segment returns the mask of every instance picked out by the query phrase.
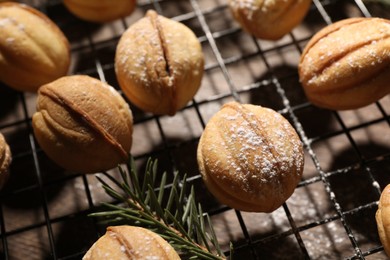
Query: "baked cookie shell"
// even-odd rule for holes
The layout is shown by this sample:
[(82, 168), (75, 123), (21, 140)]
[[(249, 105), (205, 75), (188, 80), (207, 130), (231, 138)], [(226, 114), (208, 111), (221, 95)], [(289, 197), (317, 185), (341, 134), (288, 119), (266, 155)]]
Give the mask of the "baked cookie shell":
[(383, 191), (380, 197), (378, 205), (378, 209), (375, 216), (378, 230), (379, 237), (382, 244), (387, 255), (390, 256), (390, 185), (387, 185)]
[(114, 0), (116, 1), (108, 0), (98, 0), (100, 1), (92, 0), (64, 0), (63, 2), (66, 7), (73, 14), (83, 20), (100, 23), (112, 21), (126, 16), (131, 14), (135, 8), (136, 2), (135, 0)]
[(119, 94), (111, 86), (88, 76), (79, 75), (64, 77), (41, 87), (38, 92), (37, 111), (33, 116), (33, 126), (35, 137), (42, 148), (50, 158), (65, 169), (82, 172), (96, 172), (110, 169), (127, 160), (132, 142), (132, 114), (127, 104)]
[(390, 87), (388, 83), (390, 79), (390, 56), (387, 52), (390, 48), (390, 21), (379, 18), (349, 18), (335, 23), (326, 27), (320, 31), (309, 41), (302, 54), (299, 66), (299, 75), (301, 83), (308, 99), (317, 106), (334, 110), (356, 109), (373, 103), (389, 93)]
[(157, 234), (147, 229), (139, 227), (129, 226), (113, 226), (107, 228), (106, 234), (99, 238), (95, 243), (88, 251), (83, 258), (83, 260), (103, 260), (110, 259), (114, 260), (125, 259), (133, 260), (150, 259), (160, 259), (179, 260), (180, 258), (170, 244)]
[(20, 91), (29, 91), (34, 92), (42, 85), (52, 81), (67, 74), (70, 63), (70, 52), (69, 43), (67, 39), (58, 27), (47, 17), (42, 13), (26, 5), (8, 2), (6, 3), (0, 3), (0, 38), (0, 80), (9, 86)]
[(311, 4), (311, 0), (262, 0), (258, 1), (252, 0), (229, 0), (229, 6), (236, 21), (241, 25), (244, 30), (258, 38), (270, 40), (277, 40), (293, 30), (304, 18)]
[(192, 31), (187, 27), (180, 23), (159, 15), (153, 11), (148, 11), (145, 17), (132, 25), (122, 36), (117, 47), (115, 59), (115, 69), (117, 78), (120, 86), (126, 96), (134, 105), (147, 112), (160, 115), (174, 115), (177, 111), (185, 106), (194, 96), (200, 87), (203, 74), (204, 64), (204, 59), (200, 43)]
[(12, 155), (9, 147), (3, 135), (0, 132), (0, 189), (2, 189), (7, 181), (9, 177), (9, 168), (12, 161)]
[(197, 153), (199, 169), (205, 184), (209, 190), (220, 202), (238, 210), (258, 212), (270, 212), (278, 208), (290, 197), (301, 178), (303, 167), (303, 149), (300, 140), (292, 126), (278, 113), (270, 109), (252, 105), (243, 105), (233, 102), (224, 105), (220, 111), (213, 116), (207, 124), (199, 142)]

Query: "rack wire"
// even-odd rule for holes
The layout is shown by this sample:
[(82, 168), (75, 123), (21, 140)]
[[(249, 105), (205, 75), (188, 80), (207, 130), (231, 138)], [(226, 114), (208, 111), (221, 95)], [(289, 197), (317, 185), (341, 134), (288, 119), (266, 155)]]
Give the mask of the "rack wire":
[[(193, 100), (173, 117), (159, 116), (144, 113), (131, 105), (134, 116), (134, 129), (132, 153), (139, 168), (143, 168), (147, 157), (159, 158), (160, 169), (170, 172), (177, 171), (190, 175), (188, 181), (195, 185), (197, 198), (211, 218), (222, 247), (228, 254), (229, 242), (233, 242), (235, 258), (262, 259), (386, 259), (376, 229), (375, 214), (381, 190), (390, 182), (390, 141), (390, 99), (386, 97), (374, 104), (360, 109), (339, 112), (319, 109), (308, 102), (299, 83), (297, 72), (297, 66), (302, 49), (314, 33), (325, 26), (341, 19), (356, 16), (377, 16), (387, 18), (386, 8), (378, 2), (314, 0), (306, 19), (288, 35), (278, 41), (266, 41), (255, 39), (242, 30), (230, 15), (226, 0), (139, 0), (135, 12), (124, 19), (100, 25), (83, 22), (70, 14), (60, 1), (29, 0), (24, 2), (47, 14), (64, 32), (71, 43), (72, 59), (71, 74), (87, 74), (107, 82), (121, 92), (114, 74), (114, 55), (116, 45), (122, 33), (149, 9), (155, 9), (158, 13), (183, 23), (194, 31), (202, 45), (206, 60), (205, 73), (201, 88)], [(103, 192), (94, 175), (70, 174), (49, 160), (36, 142), (31, 127), (31, 117), (35, 110), (35, 94), (15, 92), (6, 86), (0, 86), (0, 131), (4, 134), (13, 154), (10, 179), (0, 196), (1, 259), (80, 259), (103, 231), (88, 215), (99, 207), (100, 203), (109, 199)], [(219, 204), (204, 187), (196, 166), (196, 149), (199, 138), (208, 120), (225, 103), (232, 100), (269, 107), (279, 112), (291, 122), (300, 136), (305, 148), (305, 166), (303, 178), (291, 198), (280, 208), (270, 214), (241, 212)]]

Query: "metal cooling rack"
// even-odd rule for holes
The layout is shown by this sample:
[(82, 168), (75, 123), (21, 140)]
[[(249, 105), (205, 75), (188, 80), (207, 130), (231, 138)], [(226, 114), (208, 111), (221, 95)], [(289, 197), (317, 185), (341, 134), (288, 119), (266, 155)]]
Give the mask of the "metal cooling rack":
[[(304, 22), (281, 40), (275, 42), (256, 40), (240, 29), (231, 16), (225, 0), (140, 0), (136, 11), (125, 19), (102, 25), (85, 23), (72, 16), (59, 1), (30, 0), (24, 2), (46, 13), (64, 32), (71, 42), (72, 52), (71, 74), (87, 74), (107, 82), (120, 91), (115, 78), (113, 59), (117, 42), (125, 29), (143, 15), (147, 9), (154, 9), (160, 14), (184, 23), (193, 30), (201, 42), (206, 59), (205, 73), (201, 88), (192, 102), (173, 117), (157, 117), (132, 108), (134, 116), (134, 141), (132, 153), (139, 168), (143, 168), (148, 157), (159, 158), (160, 169), (190, 174), (189, 182), (195, 185), (199, 200), (211, 218), (221, 244), (228, 254), (229, 241), (234, 244), (236, 259), (354, 259), (387, 259), (378, 237), (374, 217), (381, 190), (390, 182), (390, 138), (389, 119), (390, 101), (387, 96), (375, 104), (353, 111), (334, 112), (317, 108), (307, 101), (299, 83), (296, 69), (302, 49), (313, 34), (326, 25), (341, 19), (354, 16), (378, 16), (387, 18), (388, 9), (379, 3), (356, 1), (314, 1)], [(31, 117), (35, 110), (35, 94), (16, 92), (2, 85), (0, 91), (0, 129), (10, 145), (13, 155), (10, 180), (0, 196), (1, 259), (80, 259), (92, 244), (104, 231), (86, 215), (96, 210), (100, 202), (110, 199), (103, 193), (94, 175), (69, 174), (50, 161), (40, 149), (34, 138), (31, 127)], [(219, 204), (206, 190), (198, 173), (196, 162), (196, 149), (198, 140), (207, 121), (225, 103), (232, 100), (273, 108), (290, 120), (304, 142), (306, 163), (303, 178), (293, 195), (282, 207), (270, 214), (240, 212)]]

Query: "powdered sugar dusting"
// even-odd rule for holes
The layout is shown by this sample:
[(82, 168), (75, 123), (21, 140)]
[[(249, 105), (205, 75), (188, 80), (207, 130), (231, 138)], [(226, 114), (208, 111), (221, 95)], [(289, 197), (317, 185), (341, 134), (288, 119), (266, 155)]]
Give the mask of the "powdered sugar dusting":
[[(147, 90), (150, 90), (154, 86), (162, 84), (166, 84), (169, 88), (173, 86), (174, 80), (172, 75), (160, 75), (165, 72), (168, 62), (165, 56), (162, 44), (163, 39), (161, 39), (159, 29), (154, 27), (153, 22), (149, 22), (151, 18), (145, 17), (126, 31), (122, 38), (118, 48), (119, 55), (117, 56), (119, 67), (123, 70), (125, 75), (136, 83), (136, 85), (141, 86)], [(167, 46), (172, 39), (169, 36), (165, 42)]]
[(238, 192), (245, 191), (251, 198), (269, 199), (269, 194), (265, 194), (262, 185), (270, 185), (275, 192), (275, 196), (284, 196), (285, 192), (280, 180), (287, 176), (296, 175), (293, 179), (299, 180), (303, 164), (302, 146), (297, 136), (292, 134), (293, 130), (292, 126), (279, 114), (269, 109), (263, 108), (255, 108), (264, 110), (261, 115), (253, 112), (252, 108), (248, 109), (245, 105), (238, 105), (237, 107), (233, 106), (225, 114), (223, 110), (220, 114), (220, 124), (227, 124), (227, 128), (220, 129), (224, 140), (223, 144), (213, 144), (209, 145), (208, 150), (213, 153), (218, 153), (218, 148), (226, 151), (227, 155), (226, 160), (206, 161), (212, 172), (219, 172), (223, 166), (227, 166), (226, 174), (217, 174), (216, 177), (222, 179), (234, 179), (238, 181), (230, 186), (230, 190)]
[(15, 42), (15, 38), (12, 36), (6, 36), (7, 34), (10, 35), (10, 34), (6, 32), (18, 30), (24, 32), (24, 25), (20, 23), (18, 23), (18, 21), (11, 17), (0, 18), (0, 34), (4, 36), (1, 37), (5, 37), (5, 43), (8, 45), (13, 45)]
[(142, 43), (149, 42), (154, 46), (156, 45), (156, 37), (151, 37), (150, 33), (146, 32), (146, 31), (136, 27), (135, 31), (130, 31), (122, 37), (119, 47), (119, 53), (118, 60), (120, 67), (128, 77), (134, 80), (136, 84), (144, 86), (146, 88), (150, 88), (152, 84), (150, 78), (148, 70), (148, 64), (152, 63), (153, 61), (150, 55), (147, 50)]
[(258, 2), (254, 0), (231, 0), (230, 3), (231, 8), (237, 11), (239, 10), (241, 11), (247, 16), (248, 20), (252, 20), (253, 18), (253, 14), (258, 10), (259, 6), (256, 2)]
[(20, 31), (25, 31), (25, 26), (24, 24), (19, 22), (15, 19), (11, 17), (5, 17), (0, 19), (0, 29), (5, 28), (9, 28), (7, 27), (13, 26)]
[(254, 20), (263, 15), (269, 15), (282, 8), (283, 10), (283, 5), (289, 1), (287, 0), (265, 0), (261, 1), (255, 0), (230, 0), (229, 5), (230, 3), (230, 6), (235, 12), (243, 14), (249, 20)]
[[(134, 230), (134, 228), (139, 229), (138, 227), (122, 226), (120, 230), (118, 226), (116, 230), (112, 230), (106, 233), (110, 238), (117, 241), (119, 248), (120, 252), (126, 255), (126, 259), (130, 258), (154, 260), (162, 259), (166, 259), (168, 253), (174, 250), (172, 248), (168, 243), (162, 244), (154, 237), (158, 235), (148, 230)], [(105, 253), (104, 248), (96, 248), (95, 253), (97, 249), (101, 255)], [(131, 235), (133, 232), (138, 232), (133, 236)]]
[(11, 24), (15, 23), (15, 20), (11, 18), (7, 17), (5, 18), (0, 19), (0, 28), (3, 27), (7, 26)]

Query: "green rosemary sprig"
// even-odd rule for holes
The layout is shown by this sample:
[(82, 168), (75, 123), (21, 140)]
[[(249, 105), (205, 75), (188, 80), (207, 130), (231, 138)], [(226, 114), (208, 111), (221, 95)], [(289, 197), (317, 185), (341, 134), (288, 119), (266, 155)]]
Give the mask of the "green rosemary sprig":
[(157, 178), (157, 160), (148, 159), (142, 184), (137, 171), (132, 157), (128, 165), (129, 170), (125, 171), (122, 166), (118, 166), (121, 177), (120, 182), (107, 173), (102, 173), (115, 185), (110, 185), (104, 180), (98, 176), (97, 177), (106, 193), (120, 203), (119, 204), (103, 203), (107, 210), (100, 212), (90, 214), (90, 216), (98, 217), (101, 223), (113, 225), (126, 223), (126, 224), (144, 227), (149, 229), (159, 234), (171, 244), (183, 259), (207, 259), (211, 260), (222, 259), (226, 259), (219, 245), (208, 214), (203, 212), (201, 205), (195, 202), (195, 194), (193, 185), (189, 188), (191, 193), (187, 194), (187, 179), (185, 174), (181, 182), (178, 173), (174, 174), (173, 184), (167, 185), (167, 172), (163, 173), (159, 186), (155, 190)]

